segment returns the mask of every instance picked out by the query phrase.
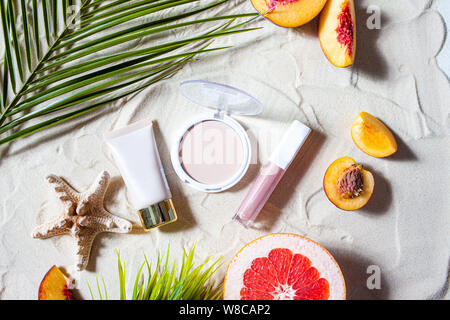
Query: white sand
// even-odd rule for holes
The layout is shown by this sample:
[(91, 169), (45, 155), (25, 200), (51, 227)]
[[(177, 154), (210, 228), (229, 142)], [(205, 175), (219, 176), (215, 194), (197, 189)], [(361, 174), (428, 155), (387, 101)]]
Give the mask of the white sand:
[[(324, 58), (316, 35), (317, 21), (296, 29), (281, 28), (261, 19), (256, 24), (265, 29), (220, 40), (217, 44), (232, 44), (236, 47), (224, 54), (207, 57), (185, 68), (170, 80), (87, 116), (1, 148), (0, 173), (0, 299), (35, 299), (40, 281), (47, 270), (55, 264), (64, 268), (77, 280), (80, 297), (90, 299), (86, 279), (93, 285), (96, 276), (104, 276), (112, 298), (119, 297), (115, 249), (119, 249), (127, 266), (130, 289), (144, 252), (152, 259), (158, 250), (165, 251), (170, 238), (172, 253), (181, 261), (180, 250), (196, 241), (199, 261), (210, 255), (224, 255), (227, 263), (243, 245), (259, 236), (273, 232), (291, 232), (309, 237), (327, 248), (341, 266), (347, 285), (348, 298), (369, 299), (409, 299), (448, 298), (450, 233), (448, 166), (448, 116), (450, 96), (448, 79), (437, 65), (436, 58), (445, 39), (445, 24), (430, 0), (358, 0), (358, 60), (352, 69), (336, 69)], [(179, 216), (177, 223), (146, 234), (138, 232), (129, 235), (103, 234), (95, 240), (87, 272), (76, 273), (73, 268), (75, 243), (71, 237), (61, 237), (44, 240), (33, 239), (30, 235), (34, 227), (56, 215), (60, 208), (54, 193), (44, 181), (46, 175), (52, 173), (63, 176), (79, 190), (86, 188), (101, 170), (108, 170), (113, 178), (106, 206), (111, 212), (138, 223), (138, 217), (127, 201), (123, 182), (102, 137), (103, 133), (147, 117), (153, 118), (158, 122), (157, 141)], [(258, 164), (252, 166), (243, 180), (229, 192), (208, 195), (183, 185), (171, 167), (169, 151), (177, 130), (189, 117), (205, 110), (183, 99), (178, 90), (179, 81), (190, 79), (208, 79), (238, 86), (259, 98), (266, 105), (263, 114), (256, 117), (238, 117), (240, 121), (258, 141)], [(293, 119), (299, 119), (315, 130), (257, 220), (259, 228), (247, 231), (230, 220), (244, 197), (259, 168), (268, 158), (276, 142)], [(346, 213), (336, 208), (327, 200), (322, 187), (323, 174), (330, 163), (340, 156), (351, 156), (371, 170), (376, 178), (375, 193), (367, 206), (358, 212)], [(383, 120), (397, 135), (399, 152), (389, 159), (377, 159), (360, 152), (350, 137), (350, 125), (360, 111), (367, 111)], [(365, 26), (368, 5), (378, 5), (382, 10), (382, 30), (368, 30)], [(381, 268), (381, 290), (370, 290), (366, 288), (367, 267), (374, 264)], [(238, 7), (240, 12), (254, 10), (247, 0)], [(224, 275), (225, 266), (218, 273), (218, 279)]]

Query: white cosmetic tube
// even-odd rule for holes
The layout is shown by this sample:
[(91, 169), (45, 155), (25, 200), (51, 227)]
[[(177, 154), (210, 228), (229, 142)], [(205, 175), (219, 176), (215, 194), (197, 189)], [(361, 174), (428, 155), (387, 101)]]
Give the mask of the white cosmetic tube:
[(147, 119), (132, 124), (128, 126), (105, 134), (104, 137), (113, 154), (114, 159), (124, 180), (128, 193), (128, 197), (131, 204), (138, 212), (144, 229), (147, 230), (173, 222), (177, 219), (176, 212), (171, 199), (172, 197), (164, 172), (158, 151), (155, 139), (151, 120)]

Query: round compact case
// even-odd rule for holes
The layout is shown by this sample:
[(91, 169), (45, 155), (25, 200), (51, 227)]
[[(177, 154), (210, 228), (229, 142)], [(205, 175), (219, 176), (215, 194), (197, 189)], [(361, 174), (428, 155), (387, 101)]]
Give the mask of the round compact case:
[(175, 171), (181, 180), (195, 189), (210, 193), (223, 191), (229, 189), (240, 181), (247, 171), (251, 160), (251, 145), (248, 135), (243, 127), (228, 115), (258, 115), (262, 110), (262, 104), (255, 98), (242, 90), (226, 85), (214, 82), (198, 80), (181, 82), (180, 89), (183, 96), (198, 105), (214, 110), (214, 112), (205, 113), (191, 119), (178, 133), (174, 144), (171, 150), (171, 159)]

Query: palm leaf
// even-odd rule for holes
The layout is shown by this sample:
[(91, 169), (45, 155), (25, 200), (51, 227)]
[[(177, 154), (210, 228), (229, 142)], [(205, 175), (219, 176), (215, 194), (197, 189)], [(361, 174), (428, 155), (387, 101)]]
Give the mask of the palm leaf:
[[(192, 62), (196, 56), (212, 53), (229, 47), (208, 48), (214, 39), (257, 29), (244, 26), (259, 15), (255, 13), (220, 15), (214, 15), (212, 9), (225, 5), (228, 0), (82, 0), (76, 1), (32, 0), (28, 6), (27, 1), (0, 0), (1, 33), (5, 50), (0, 78), (2, 82), (0, 93), (0, 145), (5, 144), (86, 114), (170, 77), (186, 64)], [(138, 281), (134, 295), (143, 297), (149, 294)], [(175, 281), (172, 271), (166, 270), (167, 281)], [(133, 49), (133, 41), (139, 41), (144, 44), (138, 49)], [(75, 5), (78, 11), (74, 14), (69, 12)], [(166, 296), (167, 292), (157, 293)]]
[[(37, 0), (32, 0), (32, 4), (33, 24), (34, 42), (36, 49), (36, 55), (37, 59), (40, 59), (41, 55), (40, 45), (39, 32), (39, 20), (38, 9)], [(5, 37), (4, 41), (7, 42), (8, 39)], [(26, 0), (22, 0), (23, 3)], [(25, 12), (22, 13), (25, 14)], [(39, 67), (39, 66), (40, 65), (36, 66)]]
[[(29, 25), (28, 18), (27, 14), (22, 14), (22, 25), (24, 36), (26, 54), (26, 58), (28, 69), (31, 73), (32, 63), (32, 59), (31, 61), (32, 54), (31, 47), (31, 43), (29, 31)], [(21, 11), (22, 13), (27, 12), (26, 5), (25, 1), (20, 1), (21, 5)], [(65, 11), (64, 15), (68, 14)]]
[[(8, 17), (5, 2), (2, 0), (0, 3), (0, 13), (3, 32), (3, 37), (9, 41), (5, 41), (4, 48), (5, 46), (5, 57), (6, 65), (4, 69), (4, 72), (8, 71), (10, 77), (12, 89), (15, 93), (16, 87), (16, 82), (14, 68), (12, 60), (12, 52), (13, 50), (9, 36), (10, 32), (10, 27), (13, 28), (15, 27), (9, 24), (8, 23)], [(13, 70), (13, 72), (10, 71)]]
[[(179, 270), (175, 261), (171, 267), (169, 258), (170, 254), (170, 245), (165, 254), (165, 259), (158, 254), (156, 265), (153, 269), (145, 256), (144, 262), (140, 266), (135, 277), (131, 300), (217, 300), (221, 298), (222, 284), (216, 285), (211, 279), (217, 270), (221, 265), (222, 257), (210, 263), (210, 257), (194, 268), (194, 259), (195, 245), (192, 245), (187, 255), (184, 250), (182, 264)], [(120, 259), (120, 252), (117, 251), (118, 268), (119, 276), (119, 297), (122, 301), (127, 299), (125, 266)], [(97, 277), (96, 278), (97, 289), (98, 293), (98, 299), (102, 300), (103, 296), (108, 297), (106, 286), (103, 280), (103, 294)], [(92, 290), (88, 282), (88, 286), (92, 299), (96, 299)]]

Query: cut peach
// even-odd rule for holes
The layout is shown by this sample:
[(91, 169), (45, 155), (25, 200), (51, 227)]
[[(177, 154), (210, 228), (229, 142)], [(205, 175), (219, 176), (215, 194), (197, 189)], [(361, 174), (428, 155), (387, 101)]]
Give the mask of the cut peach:
[(390, 130), (377, 118), (366, 112), (361, 112), (355, 120), (351, 128), (351, 133), (353, 141), (361, 150), (369, 155), (376, 157), (387, 157), (393, 154), (397, 151), (397, 144), (394, 136)]
[(374, 187), (374, 180), (373, 175), (355, 162), (355, 160), (349, 157), (343, 157), (334, 161), (328, 168), (325, 174), (323, 183), (325, 192), (329, 200), (340, 209), (348, 211), (356, 210), (361, 208), (370, 200)]
[(321, 13), (319, 23), (319, 39), (323, 51), (328, 60), (334, 65), (338, 67), (347, 67), (353, 64), (355, 60), (356, 50), (356, 20), (355, 9), (353, 0), (328, 0), (328, 1)]
[(256, 10), (277, 25), (284, 27), (297, 27), (307, 23), (317, 16), (323, 8), (327, 0), (251, 0), (252, 3)]
[(57, 266), (53, 266), (46, 274), (41, 282), (39, 289), (38, 300), (72, 300), (72, 295), (69, 289), (69, 280), (62, 272)]

